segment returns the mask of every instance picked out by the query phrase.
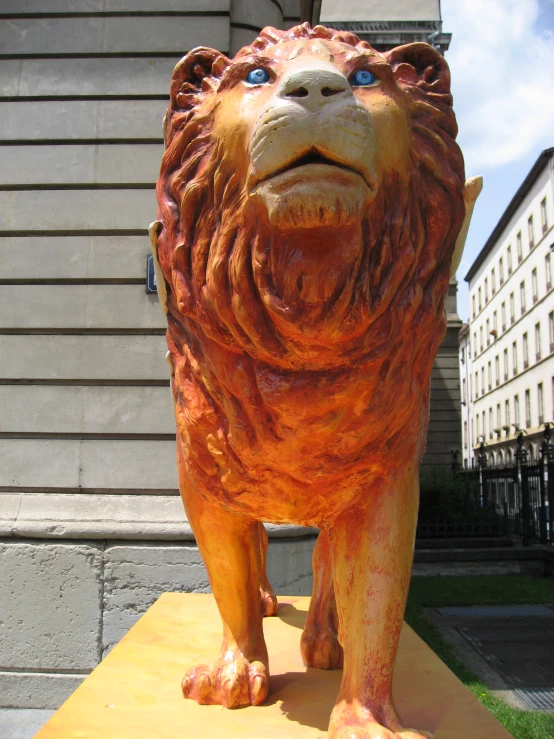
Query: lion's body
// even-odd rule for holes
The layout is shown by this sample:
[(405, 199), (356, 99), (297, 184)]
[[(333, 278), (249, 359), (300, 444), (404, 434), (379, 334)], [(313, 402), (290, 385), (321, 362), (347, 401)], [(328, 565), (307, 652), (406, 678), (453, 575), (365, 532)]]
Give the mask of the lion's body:
[[(188, 473), (205, 495), (218, 499), (227, 507), (265, 521), (323, 526), (360, 496), (366, 497), (376, 477), (382, 476), (391, 460), (401, 466), (421, 455), (427, 426), (429, 381), (418, 383), (420, 375), (432, 360), (432, 348), (418, 358), (410, 341), (396, 345), (384, 374), (382, 358), (358, 363), (350, 367), (326, 371), (285, 372), (233, 354), (216, 344), (204, 340), (202, 353), (172, 353), (177, 423), (185, 453)], [(406, 372), (410, 368), (411, 384), (397, 382)], [(225, 414), (220, 407), (233, 410)]]
[[(302, 644), (307, 662), (327, 667), (340, 663), (338, 647), (313, 646), (314, 632), (333, 628), (331, 545), (334, 552), (335, 591), (340, 570), (350, 596), (342, 595), (341, 635), (346, 632), (353, 576), (341, 564), (341, 533), (347, 525), (353, 550), (374, 560), (397, 558), (396, 594), (376, 596), (385, 615), (399, 629), (409, 569), (417, 503), (417, 467), (423, 453), (428, 416), (431, 365), (446, 326), (444, 305), (455, 242), (464, 218), (463, 162), (457, 145), (446, 64), (432, 48), (418, 43), (381, 55), (353, 36), (304, 25), (285, 33), (266, 29), (252, 47), (242, 50), (232, 62), (210, 49), (191, 52), (175, 70), (165, 130), (166, 148), (158, 184), (159, 220), (154, 233), (155, 250), (166, 287), (169, 350), (178, 437), (178, 455), (182, 496), (205, 559), (228, 633), (224, 639), (240, 645), (238, 622), (257, 632), (219, 580), (221, 567), (236, 585), (260, 558), (259, 520), (317, 525), (327, 532), (318, 549), (320, 561), (328, 562), (316, 579), (317, 600)], [(222, 687), (192, 671), (185, 692), (203, 702), (228, 702)], [(212, 547), (210, 525), (236, 529), (218, 553)], [(369, 552), (363, 535), (373, 527), (389, 527), (390, 533)], [(364, 64), (372, 88), (351, 90), (348, 80)], [(269, 69), (265, 84), (244, 83), (251, 68)], [(256, 646), (247, 660), (265, 663), (257, 636)], [(375, 719), (394, 728), (393, 708)], [(383, 637), (387, 665), (397, 646)], [(241, 702), (260, 702), (250, 683), (250, 699), (243, 693)], [(250, 555), (238, 555), (239, 543)]]

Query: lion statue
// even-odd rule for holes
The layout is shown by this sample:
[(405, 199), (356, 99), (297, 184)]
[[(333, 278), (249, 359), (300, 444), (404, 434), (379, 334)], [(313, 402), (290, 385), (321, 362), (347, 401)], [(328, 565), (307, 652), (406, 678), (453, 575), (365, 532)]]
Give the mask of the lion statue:
[(414, 43), (381, 54), (352, 34), (304, 24), (284, 32), (269, 28), (231, 60), (215, 50), (200, 47), (187, 54), (173, 71), (169, 108), (164, 123), (165, 151), (157, 184), (158, 218), (150, 227), (161, 301), (168, 320), (167, 342), (177, 429), (177, 452), (180, 488), (223, 622), (223, 645), (213, 664), (192, 667), (182, 681), (184, 695), (201, 703), (236, 707), (262, 704), (268, 693), (269, 668), (261, 618), (276, 613), (277, 603), (265, 573), (267, 538), (261, 521), (316, 526), (321, 530), (314, 552), (314, 590), (300, 646), (306, 666), (343, 669), (342, 685), (330, 720), (329, 737), (420, 739), (430, 734), (402, 727), (391, 697), (392, 674), (410, 578), (418, 504), (418, 466), (425, 448), (432, 363), (446, 328), (445, 297), (461, 251), (481, 179), (464, 182), (463, 158), (457, 144), (448, 67), (442, 56), (428, 44)]

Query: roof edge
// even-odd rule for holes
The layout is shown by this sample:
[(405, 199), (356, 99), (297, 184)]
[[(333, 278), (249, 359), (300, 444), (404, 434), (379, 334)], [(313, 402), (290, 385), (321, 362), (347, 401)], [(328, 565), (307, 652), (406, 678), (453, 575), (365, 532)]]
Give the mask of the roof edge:
[(546, 165), (548, 161), (554, 152), (554, 146), (542, 151), (513, 197), (475, 260), (466, 275), (464, 280), (469, 283), (490, 252), (519, 206)]

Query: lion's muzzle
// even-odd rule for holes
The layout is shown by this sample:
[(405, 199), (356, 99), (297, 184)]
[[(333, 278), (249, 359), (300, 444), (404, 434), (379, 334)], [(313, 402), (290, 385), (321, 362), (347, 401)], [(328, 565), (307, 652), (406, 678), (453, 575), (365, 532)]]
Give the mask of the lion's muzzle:
[[(251, 192), (258, 191), (266, 201), (271, 222), (285, 226), (314, 226), (314, 213), (320, 225), (346, 223), (357, 217), (366, 202), (374, 197), (376, 192), (375, 157), (375, 139), (370, 114), (354, 95), (347, 79), (335, 65), (315, 55), (302, 55), (291, 62), (281, 78), (278, 88), (258, 118), (251, 141), (251, 175), (249, 184)], [(327, 165), (324, 171), (313, 164)], [(333, 169), (337, 169), (334, 183)]]

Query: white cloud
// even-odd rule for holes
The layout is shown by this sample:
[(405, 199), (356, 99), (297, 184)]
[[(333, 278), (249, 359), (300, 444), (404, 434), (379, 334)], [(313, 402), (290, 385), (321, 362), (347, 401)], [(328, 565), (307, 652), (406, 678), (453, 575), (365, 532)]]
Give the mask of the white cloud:
[(442, 0), (443, 29), (453, 33), (452, 45), (446, 56), (452, 71), (454, 101), (460, 129), (459, 141), (465, 156), (468, 175), (485, 172), (487, 168), (505, 165), (554, 144), (554, 37), (552, 32), (537, 27), (540, 9), (538, 0)]

